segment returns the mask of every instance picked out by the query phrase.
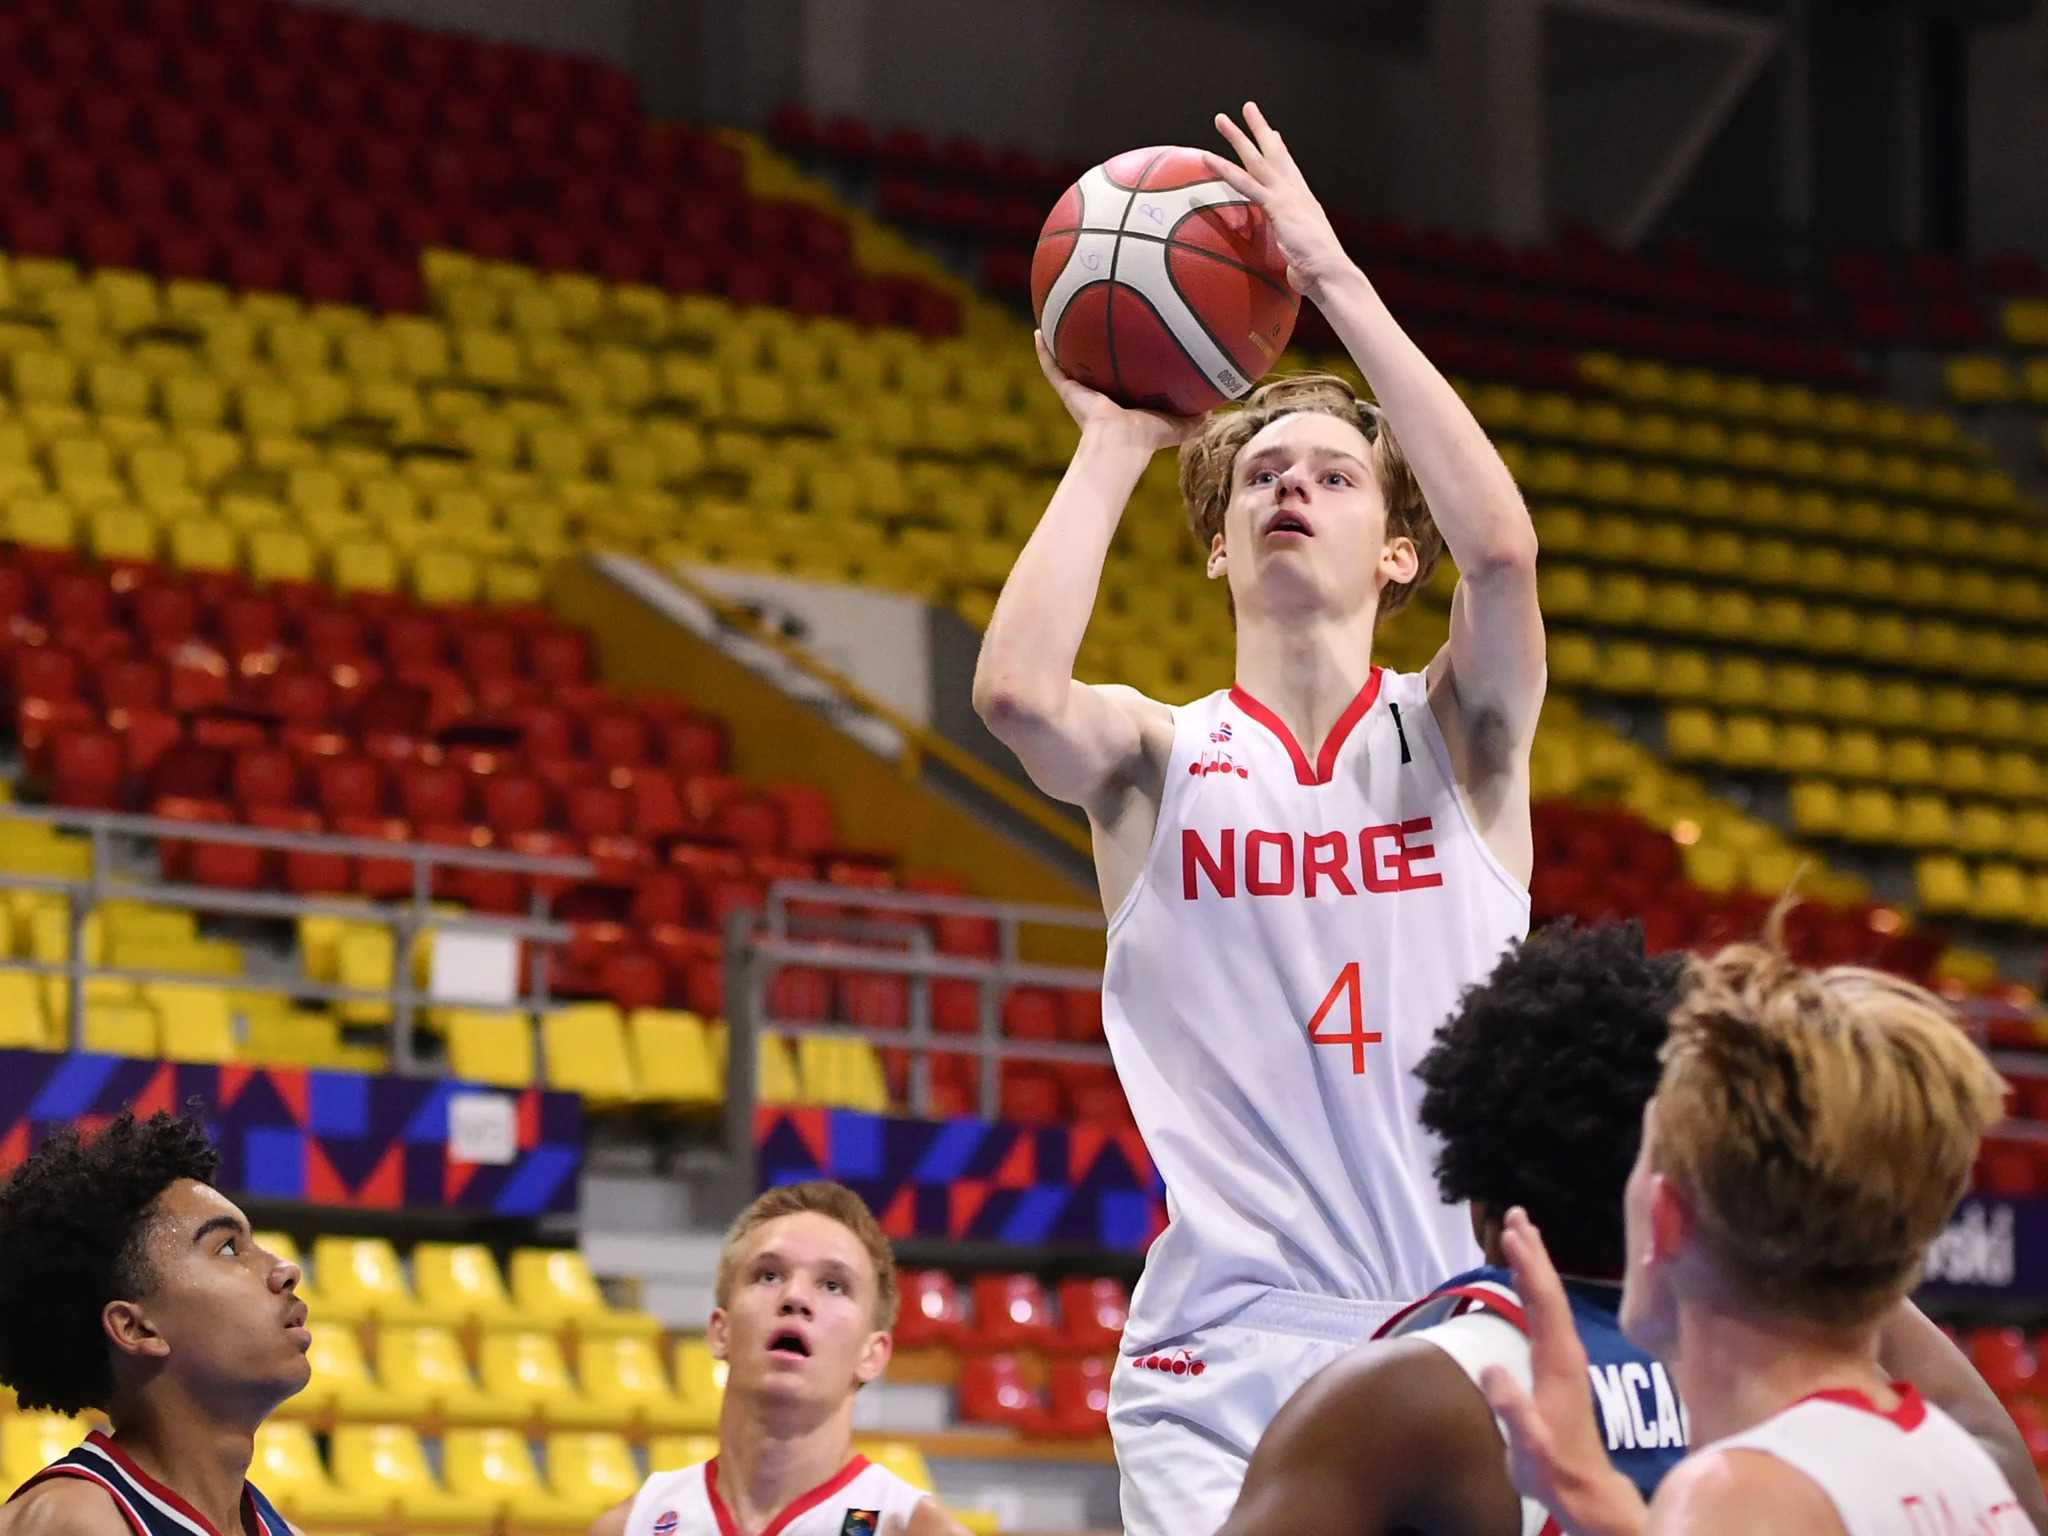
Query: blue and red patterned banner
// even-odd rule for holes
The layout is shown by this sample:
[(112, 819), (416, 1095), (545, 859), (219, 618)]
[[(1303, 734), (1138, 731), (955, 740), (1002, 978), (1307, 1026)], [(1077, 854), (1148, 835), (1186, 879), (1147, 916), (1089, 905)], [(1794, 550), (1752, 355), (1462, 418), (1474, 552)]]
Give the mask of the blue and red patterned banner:
[(902, 1119), (838, 1109), (762, 1107), (754, 1118), (760, 1182), (763, 1188), (814, 1178), (835, 1178), (862, 1194), (892, 1239), (940, 1239), (1035, 1246), (1052, 1245), (1141, 1254), (1165, 1224), (1164, 1185), (1135, 1129), (1024, 1126), (973, 1119)]
[[(453, 1081), (305, 1069), (169, 1063), (84, 1053), (52, 1054), (0, 1051), (0, 1174), (18, 1164), (51, 1129), (64, 1124), (90, 1130), (129, 1106), (139, 1114), (197, 1108), (222, 1152), (221, 1188), (235, 1197), (383, 1210), (416, 1207), (516, 1217), (574, 1212), (577, 1206), (582, 1106), (576, 1095), (536, 1090), (506, 1091)], [(515, 1128), (508, 1162), (488, 1164), (461, 1161), (450, 1155), (450, 1104), (474, 1094), (509, 1102)]]

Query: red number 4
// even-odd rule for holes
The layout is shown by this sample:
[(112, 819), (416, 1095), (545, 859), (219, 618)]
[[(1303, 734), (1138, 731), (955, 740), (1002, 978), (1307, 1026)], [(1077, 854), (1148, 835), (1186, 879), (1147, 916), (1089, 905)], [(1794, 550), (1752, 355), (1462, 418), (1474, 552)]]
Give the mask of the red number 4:
[[(1366, 1068), (1365, 1046), (1383, 1041), (1381, 1032), (1364, 1030), (1359, 961), (1347, 964), (1309, 1022), (1307, 1028), (1308, 1038), (1317, 1045), (1350, 1045), (1353, 1075), (1364, 1075)], [(1341, 997), (1347, 1002), (1349, 1031), (1339, 1032), (1333, 1022), (1327, 1033), (1323, 1026)]]

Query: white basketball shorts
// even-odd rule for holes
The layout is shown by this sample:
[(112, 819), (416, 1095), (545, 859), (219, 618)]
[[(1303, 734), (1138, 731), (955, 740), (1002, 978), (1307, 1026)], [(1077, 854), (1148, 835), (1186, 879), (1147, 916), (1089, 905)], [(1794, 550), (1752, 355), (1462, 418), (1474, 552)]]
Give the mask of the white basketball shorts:
[(1316, 1372), (1371, 1336), (1398, 1309), (1398, 1304), (1360, 1302), (1273, 1289), (1214, 1324), (1139, 1355), (1120, 1354), (1112, 1374), (1108, 1418), (1120, 1475), (1121, 1512), (1126, 1536), (1212, 1536), (1232, 1511), (1253, 1451), (1267, 1426), (1292, 1394)]

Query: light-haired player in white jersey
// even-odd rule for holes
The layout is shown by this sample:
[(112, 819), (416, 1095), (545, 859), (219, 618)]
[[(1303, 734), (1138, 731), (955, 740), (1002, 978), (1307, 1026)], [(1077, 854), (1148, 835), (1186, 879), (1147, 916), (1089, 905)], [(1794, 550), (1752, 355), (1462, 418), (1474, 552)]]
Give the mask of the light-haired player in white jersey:
[(1558, 1276), (1525, 1212), (1512, 1212), (1505, 1242), (1532, 1333), (1532, 1390), (1494, 1366), (1481, 1379), (1510, 1436), (1513, 1479), (1577, 1536), (1732, 1532), (1764, 1536), (2032, 1536), (2034, 1522), (1989, 1453), (1954, 1420), (1877, 1364), (1878, 1336), (1964, 1190), (1984, 1129), (2001, 1118), (2004, 1084), (1936, 997), (1900, 979), (1855, 967), (1806, 972), (1765, 944), (1735, 946), (1694, 967), (1693, 983), (1677, 1009), (1624, 1206), (1628, 1261), (1620, 1318), (1629, 1339), (1667, 1364), (1689, 1413), (1695, 1451), (1662, 1481), (1649, 1505), (1609, 1466), (1589, 1409), (1585, 1368)]
[[(1087, 810), (1108, 930), (1104, 1025), (1125, 1091), (1168, 1190), (1170, 1224), (1148, 1253), (1110, 1390), (1126, 1530), (1137, 1536), (1203, 1536), (1226, 1520), (1261, 1432), (1298, 1385), (1416, 1296), (1480, 1259), (1465, 1213), (1439, 1201), (1409, 1071), (1459, 997), (1527, 927), (1531, 843), (1527, 761), (1545, 679), (1533, 526), (1507, 467), (1451, 386), (1408, 337), (1340, 243), (1280, 137), (1248, 102), (1245, 130), (1216, 119), (1242, 164), (1209, 157), (1218, 179), (1265, 210), (1294, 286), (1322, 310), (1375, 391), (1376, 407), (1333, 378), (1282, 380), (1199, 422), (1127, 410), (1062, 375), (1040, 340), (1041, 363), (1082, 430), (1074, 460), (1015, 565), (989, 624), (975, 682), (976, 709), (1046, 792)], [(1111, 538), (1151, 454), (1178, 441), (1183, 495), (1211, 577), (1226, 580), (1236, 627), (1235, 687), (1175, 708), (1121, 686), (1084, 685), (1072, 675)], [(1374, 628), (1413, 594), (1447, 543), (1460, 571), (1448, 643), (1423, 674), (1399, 675), (1373, 665)]]
[(780, 1187), (764, 1193), (735, 1220), (720, 1256), (708, 1341), (728, 1372), (720, 1415), (717, 1456), (697, 1466), (653, 1472), (633, 1497), (615, 1506), (589, 1528), (593, 1536), (967, 1536), (930, 1495), (853, 1451), (852, 1407), (859, 1388), (880, 1376), (890, 1357), (897, 1298), (894, 1262), (887, 1239), (860, 1196), (840, 1184), (820, 1181)]

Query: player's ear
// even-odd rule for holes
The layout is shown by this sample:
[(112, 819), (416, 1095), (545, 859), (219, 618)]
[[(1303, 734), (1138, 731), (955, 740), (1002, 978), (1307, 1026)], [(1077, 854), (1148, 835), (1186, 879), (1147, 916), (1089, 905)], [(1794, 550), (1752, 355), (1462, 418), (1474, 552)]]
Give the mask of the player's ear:
[(1672, 1181), (1662, 1174), (1652, 1173), (1649, 1212), (1650, 1258), (1659, 1261), (1668, 1261), (1677, 1255), (1692, 1239), (1696, 1224), (1684, 1195)]
[(118, 1352), (141, 1358), (165, 1358), (170, 1352), (169, 1344), (150, 1321), (141, 1303), (130, 1300), (116, 1300), (107, 1303), (102, 1312), (103, 1330)]
[(1379, 567), (1389, 585), (1402, 585), (1414, 580), (1420, 568), (1420, 557), (1413, 540), (1405, 535), (1397, 535), (1387, 540), (1380, 554)]
[(1226, 556), (1224, 534), (1220, 531), (1212, 538), (1207, 558), (1205, 573), (1207, 578), (1212, 580), (1221, 578), (1225, 574)]
[(714, 1359), (722, 1361), (728, 1359), (728, 1324), (727, 1313), (723, 1307), (715, 1307), (709, 1317), (707, 1329), (707, 1343)]
[(855, 1371), (857, 1380), (864, 1385), (880, 1377), (886, 1368), (893, 1353), (893, 1335), (886, 1331), (876, 1331), (868, 1335), (856, 1364)]

